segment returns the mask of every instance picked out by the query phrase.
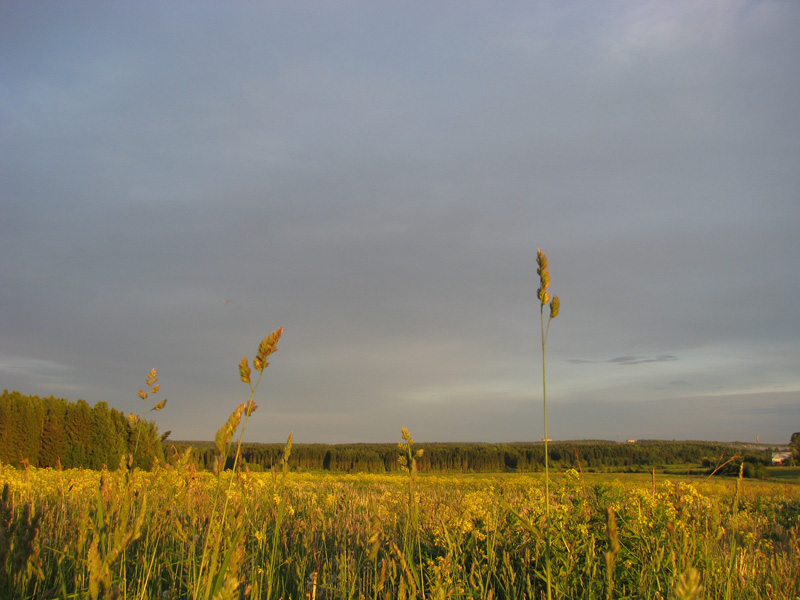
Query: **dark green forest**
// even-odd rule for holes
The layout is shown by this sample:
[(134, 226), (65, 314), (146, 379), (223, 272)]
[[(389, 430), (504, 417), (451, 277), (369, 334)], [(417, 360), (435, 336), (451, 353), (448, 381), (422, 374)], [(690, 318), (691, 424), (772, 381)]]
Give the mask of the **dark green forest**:
[[(739, 459), (730, 462), (728, 471), (737, 471), (742, 460), (753, 465), (769, 465), (771, 458), (771, 449), (748, 448), (740, 443), (645, 441), (622, 443), (603, 441), (555, 442), (549, 444), (550, 466), (557, 469), (577, 468), (589, 472), (649, 470), (652, 466), (681, 473), (693, 469), (695, 473), (709, 472), (735, 457)], [(419, 472), (536, 472), (544, 469), (544, 445), (540, 443), (517, 443), (497, 444), (475, 443), (428, 443), (415, 445), (424, 450), (424, 455), (416, 460)], [(340, 445), (294, 444), (291, 451), (288, 467), (297, 471), (365, 472), (382, 473), (400, 471), (397, 444), (346, 444)], [(283, 444), (242, 444), (242, 456), (251, 470), (279, 469), (283, 452)], [(212, 469), (217, 455), (212, 442), (171, 442), (165, 451), (168, 460), (183, 454), (191, 446), (198, 468)]]
[(144, 420), (134, 423), (121, 412), (108, 406), (106, 402), (98, 402), (92, 407), (83, 400), (72, 402), (63, 398), (30, 396), (14, 391), (4, 390), (0, 399), (0, 463), (21, 466), (101, 469), (105, 466), (110, 469), (118, 468), (123, 457), (134, 456), (134, 466), (148, 469), (164, 457), (162, 441), (155, 422)]
[[(0, 398), (0, 463), (16, 466), (110, 469), (118, 468), (122, 458), (134, 455), (134, 467), (151, 468), (157, 460), (172, 461), (192, 447), (192, 459), (198, 468), (211, 470), (217, 459), (214, 442), (172, 442), (159, 435), (157, 424), (149, 420), (132, 421), (121, 412), (100, 401), (92, 407), (82, 399), (76, 402), (54, 397), (42, 398), (5, 390)], [(754, 466), (770, 464), (770, 448), (711, 442), (679, 442), (640, 440), (635, 443), (599, 441), (553, 442), (548, 445), (551, 468), (560, 469), (574, 468), (588, 471), (636, 471), (657, 468), (675, 471), (709, 472), (728, 461), (727, 471), (735, 472), (742, 460)], [(540, 443), (428, 443), (416, 445), (425, 451), (417, 462), (419, 472), (538, 472), (544, 467), (544, 445)], [(331, 444), (295, 444), (288, 463), (291, 470), (386, 473), (400, 470), (397, 444), (393, 443)], [(244, 443), (241, 456), (252, 471), (268, 470), (279, 467), (283, 452), (283, 444)]]

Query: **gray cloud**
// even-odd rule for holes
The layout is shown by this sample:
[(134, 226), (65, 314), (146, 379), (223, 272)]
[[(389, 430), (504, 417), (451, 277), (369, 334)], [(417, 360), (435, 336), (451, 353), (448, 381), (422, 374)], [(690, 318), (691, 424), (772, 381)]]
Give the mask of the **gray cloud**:
[(661, 355), (653, 357), (629, 355), (624, 355), (600, 361), (595, 360), (571, 359), (567, 362), (574, 364), (595, 364), (605, 362), (624, 366), (650, 363), (657, 362), (670, 362), (679, 360), (678, 356), (670, 355)]
[(671, 355), (660, 355), (656, 357), (625, 356), (617, 357), (608, 360), (610, 362), (622, 365), (633, 365), (656, 362), (669, 362), (678, 360), (678, 357)]
[[(540, 353), (535, 248), (545, 248), (562, 310), (548, 337), (548, 393), (556, 404), (598, 407), (563, 424), (561, 438), (626, 423), (619, 411), (669, 400), (678, 380), (687, 399), (799, 390), (800, 323), (796, 318), (800, 176), (798, 172), (799, 8), (774, 2), (509, 5), (497, 8), (369, 4), (251, 5), (223, 11), (212, 5), (169, 4), (37, 6), (13, 1), (0, 25), (0, 212), (0, 352), (4, 357), (70, 365), (70, 372), (3, 370), (0, 386), (49, 395), (61, 380), (65, 394), (134, 411), (146, 372), (157, 366), (174, 414), (159, 413), (160, 424), (180, 438), (210, 438), (242, 394), (235, 366), (270, 329), (286, 326), (252, 435), (263, 440), (284, 440), (288, 429), (305, 441), (385, 440), (407, 425), (418, 439), (539, 439)], [(752, 424), (733, 420), (727, 430), (708, 412), (701, 438), (744, 437)], [(680, 437), (664, 419), (660, 437)]]

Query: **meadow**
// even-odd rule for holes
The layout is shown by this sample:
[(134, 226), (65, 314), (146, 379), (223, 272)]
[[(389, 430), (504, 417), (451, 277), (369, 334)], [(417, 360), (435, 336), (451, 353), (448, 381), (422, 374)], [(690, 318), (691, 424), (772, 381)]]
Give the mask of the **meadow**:
[(264, 337), (251, 364), (245, 356), (239, 364), (240, 379), (250, 387), (250, 399), (237, 406), (217, 433), (211, 469), (200, 469), (191, 447), (143, 470), (134, 459), (147, 430), (141, 417), (164, 407), (167, 400), (149, 405), (159, 388), (154, 368), (139, 395), (145, 404), (141, 415), (132, 414), (128, 448), (114, 471), (0, 465), (0, 597), (23, 600), (74, 599), (232, 600), (237, 599), (329, 600), (560, 599), (798, 599), (800, 593), (800, 487), (795, 474), (764, 481), (744, 479), (745, 463), (739, 456), (738, 478), (592, 473), (551, 468), (548, 446), (544, 350), (550, 321), (559, 314), (559, 298), (550, 299), (546, 256), (539, 250), (540, 306), (551, 305), (546, 329), (542, 312), (542, 351), (544, 414), (544, 473), (451, 475), (418, 472), (418, 461), (424, 454), (404, 427), (397, 448), (397, 474), (341, 474), (291, 471), (292, 435), (269, 472), (252, 472), (243, 458), (242, 445), (247, 423), (257, 406), (254, 397), (283, 329)]
[[(4, 488), (0, 505), (0, 598), (140, 598), (145, 599), (220, 598), (346, 599), (355, 598), (546, 598), (544, 564), (547, 543), (543, 476), (539, 474), (419, 475), (411, 469), (401, 475), (294, 473), (287, 469), (264, 473), (199, 471), (185, 457), (174, 464), (161, 464), (151, 471), (123, 468), (111, 471), (0, 468)], [(550, 476), (552, 595), (557, 598), (797, 598), (800, 594), (800, 487), (796, 477), (763, 481), (742, 479), (618, 474), (585, 474), (571, 470)], [(415, 457), (410, 438), (401, 443), (401, 455)]]

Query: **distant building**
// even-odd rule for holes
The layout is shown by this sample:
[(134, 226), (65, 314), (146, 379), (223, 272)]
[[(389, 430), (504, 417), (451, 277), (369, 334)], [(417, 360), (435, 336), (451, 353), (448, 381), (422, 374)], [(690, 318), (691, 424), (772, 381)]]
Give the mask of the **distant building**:
[(786, 465), (791, 463), (792, 459), (792, 452), (772, 452), (772, 465)]
[(632, 444), (636, 443), (638, 441), (634, 439), (629, 439), (628, 438), (627, 443)]

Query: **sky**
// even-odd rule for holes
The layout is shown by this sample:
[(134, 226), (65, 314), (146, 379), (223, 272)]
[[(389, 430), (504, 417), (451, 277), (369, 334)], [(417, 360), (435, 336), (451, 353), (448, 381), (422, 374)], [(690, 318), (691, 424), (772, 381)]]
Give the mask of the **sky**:
[[(550, 324), (546, 347), (548, 434), (553, 440), (658, 438), (785, 443), (800, 424), (800, 3), (790, 1), (314, 2), (29, 2), (5, 0), (0, 15), (0, 389), (107, 404), (128, 414), (168, 398), (165, 410), (148, 414), (175, 440), (211, 440), (236, 406), (251, 396), (236, 366), (272, 330), (285, 330), (255, 397), (259, 407), (247, 425), (245, 441), (310, 443), (395, 442), (406, 426), (418, 441), (535, 441), (543, 437), (542, 346), (536, 251), (544, 249), (561, 312)], [(156, 367), (162, 389), (145, 404), (136, 394)]]

